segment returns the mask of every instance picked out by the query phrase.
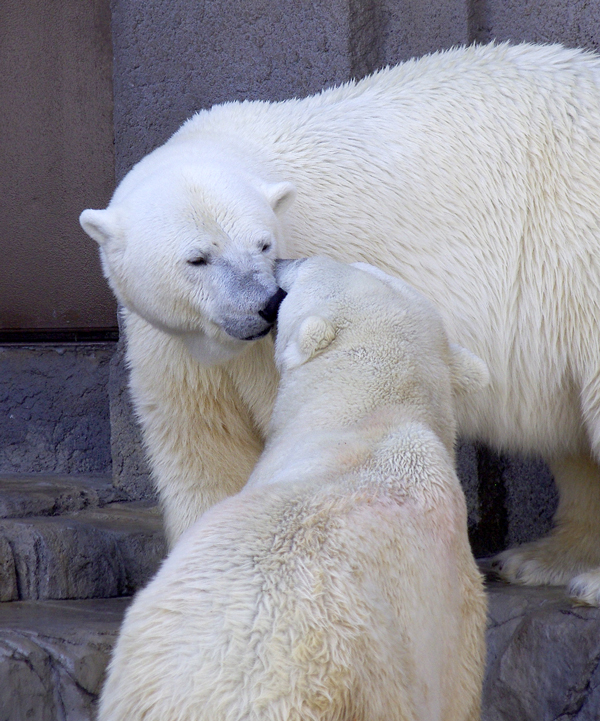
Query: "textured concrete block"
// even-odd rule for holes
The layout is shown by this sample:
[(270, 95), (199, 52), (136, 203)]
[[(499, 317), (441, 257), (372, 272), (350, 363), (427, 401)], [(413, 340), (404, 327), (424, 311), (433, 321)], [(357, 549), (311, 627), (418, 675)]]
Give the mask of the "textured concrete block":
[(480, 42), (498, 41), (550, 43), (560, 42), (570, 47), (582, 47), (597, 51), (600, 50), (600, 3), (584, 0), (544, 0), (544, 2), (531, 2), (531, 0), (473, 0), (470, 17), (470, 39)]
[(192, 113), (217, 103), (247, 99), (277, 100), (305, 96), (329, 86), (362, 76), (382, 66), (468, 41), (467, 7), (463, 0), (433, 0), (425, 4), (417, 0), (331, 0), (326, 3), (279, 2), (274, 0), (225, 0), (219, 3), (199, 3), (186, 0), (135, 2), (131, 0), (114, 0), (112, 21), (114, 58), (114, 115), (116, 142), (116, 175), (119, 179), (135, 162), (170, 136)]
[[(353, 22), (361, 23), (365, 16), (357, 10), (363, 3), (334, 0), (324, 3), (277, 2), (273, 0), (224, 0), (218, 3), (199, 3), (186, 0), (135, 2), (131, 0), (115, 0), (113, 4), (114, 90), (114, 116), (116, 140), (116, 174), (118, 179), (146, 153), (164, 141), (194, 112), (220, 102), (245, 99), (276, 100), (315, 93), (323, 87), (348, 80), (361, 64), (365, 41), (361, 45), (360, 57), (354, 55), (349, 41), (362, 31), (351, 27)], [(373, 32), (367, 21), (364, 32)]]
[(113, 479), (115, 487), (128, 494), (131, 499), (156, 499), (156, 494), (151, 479), (149, 466), (145, 455), (141, 432), (134, 413), (128, 389), (128, 372), (125, 361), (125, 339), (121, 338), (110, 364), (109, 398), (110, 402), (111, 448)]
[(0, 346), (0, 411), (3, 421), (0, 425), (0, 472), (93, 473), (110, 473), (111, 469), (108, 388), (109, 361), (114, 350), (114, 344), (54, 346)]
[[(35, 475), (15, 474), (13, 475), (0, 475), (0, 519), (40, 516), (49, 516), (99, 507), (120, 500), (124, 500), (124, 494), (120, 494), (113, 486), (110, 477), (71, 477), (55, 475)], [(15, 555), (19, 551), (0, 530), (0, 601), (10, 601), (19, 599), (19, 586)]]
[(552, 520), (558, 504), (558, 494), (551, 472), (543, 461), (504, 456), (502, 460), (502, 481), (505, 487), (506, 495), (507, 533), (502, 547), (510, 547), (535, 540), (549, 532), (552, 527)]
[(557, 493), (550, 471), (542, 461), (501, 455), (480, 444), (460, 443), (457, 453), (457, 470), (467, 501), (469, 534), (473, 553), (480, 558), (494, 554), (508, 547), (534, 540), (549, 532), (552, 526), (552, 520), (558, 501)]
[(469, 42), (468, 3), (463, 0), (430, 0), (426, 2), (419, 0), (382, 0), (373, 4), (379, 5), (380, 27), (378, 34), (379, 54), (379, 65), (393, 64), (436, 51), (446, 49)]
[(13, 601), (18, 599), (18, 591), (16, 570), (11, 546), (6, 538), (0, 536), (0, 602)]

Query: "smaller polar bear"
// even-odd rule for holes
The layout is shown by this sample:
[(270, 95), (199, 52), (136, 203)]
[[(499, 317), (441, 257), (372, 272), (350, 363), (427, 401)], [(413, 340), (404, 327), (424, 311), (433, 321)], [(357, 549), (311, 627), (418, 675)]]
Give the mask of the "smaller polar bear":
[(468, 545), (465, 502), (454, 468), (454, 396), (485, 385), (488, 370), (476, 356), (448, 342), (438, 312), (414, 290), (374, 269), (370, 272), (324, 258), (303, 261), (281, 261), (276, 277), (288, 294), (279, 311), (276, 358), (282, 377), (266, 448), (244, 491), (213, 506), (184, 534), (154, 580), (137, 597), (126, 616), (100, 703), (100, 721), (143, 721), (336, 720), (343, 721), (478, 720), (484, 661), (485, 601), (481, 580)]

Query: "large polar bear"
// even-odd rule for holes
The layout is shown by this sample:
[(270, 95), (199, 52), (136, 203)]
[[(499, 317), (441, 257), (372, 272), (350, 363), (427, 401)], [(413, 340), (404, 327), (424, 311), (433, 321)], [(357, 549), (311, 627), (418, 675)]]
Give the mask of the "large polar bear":
[(526, 583), (567, 583), (580, 599), (600, 603), (600, 181), (600, 58), (561, 46), (503, 45), (461, 48), (428, 56), (299, 101), (230, 103), (196, 114), (166, 143), (137, 164), (119, 185), (107, 209), (83, 211), (81, 225), (100, 245), (105, 273), (124, 310), (132, 393), (163, 506), (170, 543), (210, 505), (243, 487), (260, 452), (275, 395), (277, 378), (270, 338), (249, 342), (268, 329), (277, 301), (273, 272), (274, 258), (324, 254), (346, 261), (368, 261), (406, 280), (430, 298), (441, 312), (451, 338), (484, 358), (492, 373), (489, 387), (465, 400), (458, 408), (459, 433), (509, 451), (540, 454), (549, 462), (560, 492), (556, 528), (548, 539), (505, 553), (501, 560), (505, 577)]
[(266, 449), (243, 492), (214, 506), (182, 537), (152, 583), (137, 596), (124, 621), (100, 704), (99, 721), (231, 721), (260, 719), (264, 721), (477, 721), (485, 655), (486, 606), (481, 579), (470, 551), (464, 497), (454, 469), (454, 393), (461, 395), (482, 386), (488, 378), (484, 363), (462, 348), (449, 346), (439, 314), (421, 297), (396, 279), (389, 284), (367, 272), (328, 259), (314, 258), (285, 267), (279, 281), (289, 294), (281, 306), (275, 352), (282, 377)]

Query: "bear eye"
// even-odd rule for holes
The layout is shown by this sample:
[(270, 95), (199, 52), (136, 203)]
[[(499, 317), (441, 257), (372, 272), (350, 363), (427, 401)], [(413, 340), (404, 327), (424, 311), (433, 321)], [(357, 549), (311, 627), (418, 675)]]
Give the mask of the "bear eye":
[(193, 266), (203, 266), (208, 264), (208, 260), (206, 256), (198, 256), (198, 257), (188, 260), (187, 263)]
[(260, 250), (261, 250), (262, 253), (266, 253), (267, 252), (271, 249), (272, 245), (270, 242), (264, 242), (261, 246)]

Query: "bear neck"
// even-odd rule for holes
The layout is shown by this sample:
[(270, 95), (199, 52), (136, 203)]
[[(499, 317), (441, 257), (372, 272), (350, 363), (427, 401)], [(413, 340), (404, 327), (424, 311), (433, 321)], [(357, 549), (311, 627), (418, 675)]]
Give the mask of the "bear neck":
[[(431, 373), (419, 373), (411, 359), (403, 359), (399, 353), (390, 354), (395, 360), (392, 365), (377, 369), (377, 360), (383, 353), (376, 343), (373, 352), (373, 361), (365, 364), (358, 361), (353, 353), (341, 352), (330, 352), (288, 372), (282, 377), (270, 427), (270, 434), (274, 436), (287, 434), (291, 437), (298, 433), (298, 429), (317, 429), (329, 431), (373, 422), (375, 418), (387, 419), (388, 426), (414, 421), (423, 424), (438, 436), (452, 456), (456, 440), (456, 421), (454, 415), (454, 403), (447, 366), (441, 361), (430, 368)], [(340, 377), (344, 379), (343, 389), (340, 388)], [(447, 378), (441, 374), (445, 368)]]

